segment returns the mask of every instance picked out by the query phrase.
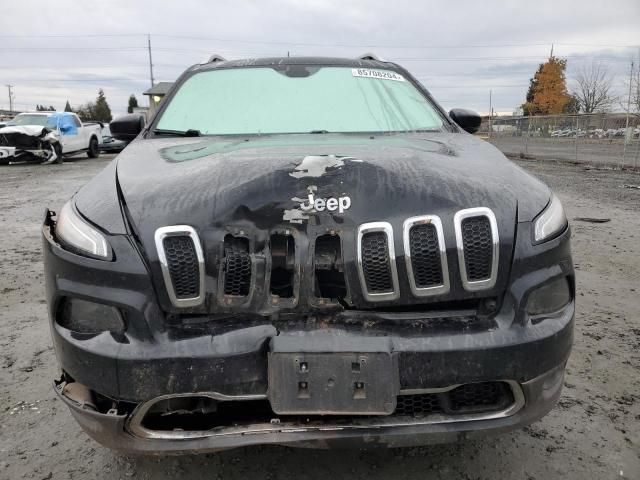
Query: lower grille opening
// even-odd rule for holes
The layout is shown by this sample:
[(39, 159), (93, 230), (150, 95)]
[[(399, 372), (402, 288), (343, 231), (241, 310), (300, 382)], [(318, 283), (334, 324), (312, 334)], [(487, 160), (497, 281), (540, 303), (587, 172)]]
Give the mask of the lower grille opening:
[(242, 237), (235, 237), (231, 235), (227, 235), (224, 239), (224, 257), (223, 261), (224, 279), (224, 294), (232, 296), (248, 296), (251, 282), (251, 258), (249, 252), (249, 239)]
[(273, 234), (270, 238), (270, 244), (272, 263), (271, 271), (270, 290), (271, 294), (284, 298), (290, 298), (294, 296), (295, 249), (295, 242), (293, 236), (281, 234)]
[(327, 234), (318, 237), (316, 241), (314, 255), (315, 289), (315, 295), (320, 298), (341, 299), (347, 296), (347, 289), (344, 274), (341, 247), (340, 236)]
[(513, 391), (507, 382), (484, 382), (458, 386), (448, 391), (433, 393), (401, 394), (397, 398), (397, 407), (393, 414), (386, 416), (372, 416), (308, 415), (302, 416), (278, 415), (273, 412), (267, 399), (249, 400), (220, 401), (204, 396), (175, 397), (158, 401), (148, 410), (140, 422), (140, 426), (147, 430), (171, 432), (176, 431), (193, 432), (210, 430), (216, 428), (249, 426), (259, 424), (297, 423), (310, 426), (328, 424), (335, 425), (382, 421), (386, 419), (422, 418), (434, 415), (446, 416), (455, 420), (456, 415), (479, 414), (488, 414), (505, 410), (515, 403)]

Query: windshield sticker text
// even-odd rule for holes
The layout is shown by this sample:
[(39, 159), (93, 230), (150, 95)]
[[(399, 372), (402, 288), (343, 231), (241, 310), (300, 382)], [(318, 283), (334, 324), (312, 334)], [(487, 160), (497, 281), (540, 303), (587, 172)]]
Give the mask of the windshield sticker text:
[(383, 70), (377, 70), (357, 68), (352, 68), (352, 75), (355, 77), (366, 77), (371, 78), (391, 80), (404, 82), (405, 78), (401, 75), (397, 73), (391, 71)]

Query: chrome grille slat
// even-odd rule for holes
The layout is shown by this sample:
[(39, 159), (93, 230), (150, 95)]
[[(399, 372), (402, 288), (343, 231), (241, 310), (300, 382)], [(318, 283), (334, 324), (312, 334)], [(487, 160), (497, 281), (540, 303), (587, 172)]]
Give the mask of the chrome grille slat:
[(494, 287), (496, 282), (499, 256), (499, 239), (497, 223), (494, 213), (489, 208), (477, 207), (458, 211), (454, 217), (454, 223), (461, 280), (465, 290), (470, 291), (486, 290)]
[(425, 296), (447, 294), (450, 288), (448, 266), (442, 223), (438, 216), (429, 215), (408, 218), (403, 225), (403, 237), (405, 260), (409, 282), (413, 295), (420, 297)]
[(173, 305), (177, 307), (191, 307), (200, 305), (203, 301), (205, 296), (204, 277), (204, 258), (198, 235), (192, 227), (184, 225), (177, 225), (158, 228), (155, 233), (154, 239), (167, 293)]
[(399, 298), (398, 276), (395, 258), (395, 251), (392, 226), (386, 222), (373, 222), (360, 225), (357, 236), (357, 259), (359, 276), (364, 297), (369, 301), (387, 301)]

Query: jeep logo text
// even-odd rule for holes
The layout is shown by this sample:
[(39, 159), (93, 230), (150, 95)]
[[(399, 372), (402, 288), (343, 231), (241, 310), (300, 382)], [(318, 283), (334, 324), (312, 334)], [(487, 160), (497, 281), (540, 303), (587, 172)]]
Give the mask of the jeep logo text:
[(332, 211), (338, 211), (338, 213), (342, 213), (351, 207), (351, 201), (350, 197), (346, 196), (336, 198), (332, 197), (326, 199), (322, 198), (314, 198), (313, 193), (310, 193), (306, 202), (301, 202), (300, 208), (304, 211), (313, 211), (320, 212), (325, 210)]

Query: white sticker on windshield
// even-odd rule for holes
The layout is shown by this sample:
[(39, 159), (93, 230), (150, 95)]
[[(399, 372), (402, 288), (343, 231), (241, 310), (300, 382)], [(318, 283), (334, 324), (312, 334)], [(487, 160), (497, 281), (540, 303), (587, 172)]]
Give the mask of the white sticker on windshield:
[(389, 80), (400, 81), (404, 82), (405, 78), (401, 75), (397, 73), (391, 71), (385, 70), (377, 70), (358, 68), (352, 68), (352, 75), (355, 77), (364, 77)]

